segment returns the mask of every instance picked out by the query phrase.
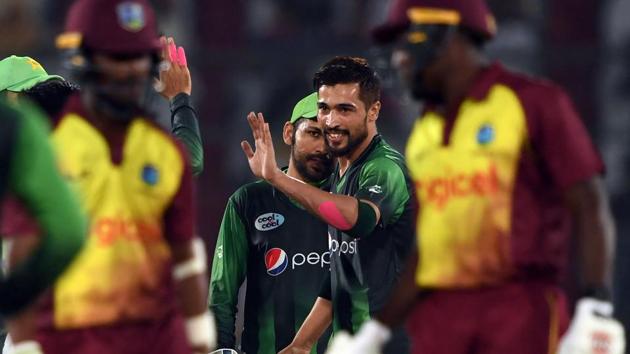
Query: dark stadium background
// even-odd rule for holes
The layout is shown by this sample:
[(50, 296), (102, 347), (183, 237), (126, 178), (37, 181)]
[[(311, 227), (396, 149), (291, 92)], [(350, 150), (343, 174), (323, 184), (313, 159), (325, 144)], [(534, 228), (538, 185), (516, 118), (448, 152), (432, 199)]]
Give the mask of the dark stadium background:
[[(250, 137), (244, 116), (251, 110), (262, 111), (271, 122), (279, 157), (286, 161), (287, 151), (279, 139), (281, 128), (296, 101), (310, 91), (312, 73), (330, 56), (342, 54), (367, 56), (382, 74), (386, 88), (383, 98), (384, 108), (378, 124), (385, 138), (399, 148), (403, 147), (409, 125), (419, 108), (401, 93), (387, 70), (385, 55), (371, 46), (367, 33), (370, 28), (384, 19), (388, 0), (155, 0), (161, 31), (172, 36), (186, 48), (193, 77), (193, 96), (199, 113), (204, 142), (205, 170), (198, 182), (199, 230), (212, 250), (227, 197), (241, 184), (253, 180), (238, 144), (244, 138)], [(630, 0), (488, 0), (499, 23), (499, 35), (488, 49), (492, 57), (499, 58), (512, 68), (545, 76), (563, 85), (570, 93), (607, 163), (607, 179), (617, 224), (616, 310), (626, 324), (630, 323), (630, 122), (630, 20)], [(41, 62), (48, 72), (66, 74), (53, 45), (55, 35), (60, 32), (69, 0), (1, 0), (0, 5), (0, 53), (3, 57), (11, 54), (32, 56)], [(154, 101), (162, 123), (168, 123), (168, 107), (157, 96)]]

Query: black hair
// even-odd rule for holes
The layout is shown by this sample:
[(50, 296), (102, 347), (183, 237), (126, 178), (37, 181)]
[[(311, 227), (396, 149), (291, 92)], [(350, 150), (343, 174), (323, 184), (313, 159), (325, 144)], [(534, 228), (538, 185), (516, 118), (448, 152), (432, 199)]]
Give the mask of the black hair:
[(360, 88), (359, 97), (365, 105), (367, 109), (380, 99), (380, 80), (377, 74), (369, 65), (366, 59), (357, 57), (341, 56), (337, 56), (323, 65), (315, 74), (313, 81), (314, 88), (317, 92), (321, 86), (326, 85), (332, 86), (339, 84), (358, 83)]
[(73, 93), (79, 90), (79, 86), (76, 85), (65, 80), (51, 79), (37, 84), (31, 88), (22, 92), (27, 97), (38, 105), (49, 117), (56, 117), (61, 111), (68, 97)]

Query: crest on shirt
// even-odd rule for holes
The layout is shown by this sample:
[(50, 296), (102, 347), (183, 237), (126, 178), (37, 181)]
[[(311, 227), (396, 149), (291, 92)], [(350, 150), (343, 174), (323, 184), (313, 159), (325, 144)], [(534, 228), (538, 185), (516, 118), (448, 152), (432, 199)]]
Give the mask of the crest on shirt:
[(137, 32), (141, 30), (145, 27), (146, 22), (144, 9), (140, 3), (128, 1), (120, 3), (116, 8), (117, 15), (120, 26), (126, 30), (132, 32)]
[(481, 145), (486, 145), (494, 141), (495, 137), (495, 130), (494, 128), (491, 124), (487, 123), (482, 125), (479, 129), (477, 133), (477, 142)]
[(370, 187), (369, 186), (368, 190), (370, 193), (377, 194), (382, 194), (382, 187), (378, 185), (374, 185)]
[(154, 166), (150, 164), (146, 164), (142, 169), (141, 176), (142, 180), (148, 185), (152, 186), (156, 185), (159, 181), (159, 171)]

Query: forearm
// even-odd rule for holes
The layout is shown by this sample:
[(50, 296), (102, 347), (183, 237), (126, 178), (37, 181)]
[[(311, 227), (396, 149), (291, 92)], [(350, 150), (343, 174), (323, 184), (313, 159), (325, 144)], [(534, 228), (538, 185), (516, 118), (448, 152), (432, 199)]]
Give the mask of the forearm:
[(356, 224), (358, 216), (358, 201), (355, 197), (326, 192), (293, 178), (278, 170), (274, 177), (268, 181), (286, 195), (295, 200), (309, 211), (327, 223), (341, 230), (349, 230)]
[(598, 177), (593, 180), (581, 183), (572, 189), (571, 207), (575, 228), (575, 234), (578, 244), (580, 263), (581, 284), (585, 291), (589, 292), (595, 289), (609, 289), (612, 282), (612, 266), (614, 251), (613, 245), (615, 236), (614, 225), (602, 181)]
[(177, 296), (179, 299), (180, 307), (183, 315), (187, 318), (193, 317), (203, 313), (207, 310), (205, 293), (207, 288), (207, 275), (205, 269), (205, 257), (197, 254), (194, 243), (199, 241), (192, 241), (171, 245), (174, 265), (174, 276)]
[(410, 310), (415, 304), (418, 298), (420, 291), (416, 283), (415, 278), (418, 261), (418, 250), (416, 248), (409, 258), (400, 279), (391, 294), (385, 306), (376, 317), (376, 320), (390, 328), (396, 328), (403, 324)]
[(184, 144), (189, 154), (193, 175), (198, 176), (203, 170), (203, 159), (204, 159), (201, 135), (195, 110), (191, 107), (190, 96), (184, 93), (180, 93), (170, 101), (172, 132), (173, 135)]
[(332, 303), (324, 298), (318, 297), (311, 311), (297, 333), (291, 345), (295, 347), (304, 348), (310, 350), (315, 344), (331, 323), (332, 321)]
[(171, 245), (174, 263), (173, 276), (181, 311), (185, 318), (185, 328), (188, 340), (194, 352), (206, 352), (216, 345), (216, 330), (212, 316), (206, 308), (205, 291), (207, 289), (206, 260), (203, 242), (196, 238), (190, 241)]

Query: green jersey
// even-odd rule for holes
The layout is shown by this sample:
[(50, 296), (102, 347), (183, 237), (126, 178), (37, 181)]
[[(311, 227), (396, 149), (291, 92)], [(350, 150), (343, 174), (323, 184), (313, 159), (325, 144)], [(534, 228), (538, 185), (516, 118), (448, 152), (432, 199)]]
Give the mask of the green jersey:
[[(215, 314), (219, 337), (219, 348), (235, 348), (235, 323), (238, 289), (246, 278), (244, 326), (241, 349), (248, 354), (274, 354), (289, 345), (314, 304), (324, 280), (329, 275), (330, 255), (328, 251), (327, 226), (266, 182), (260, 181), (242, 187), (230, 197), (223, 217), (213, 262), (210, 289), (210, 308)], [(320, 342), (311, 353), (323, 353), (330, 333), (320, 338)]]
[(44, 121), (35, 110), (23, 106), (18, 112), (0, 104), (0, 197), (3, 192), (11, 193), (21, 200), (38, 223), (43, 233), (39, 246), (30, 257), (10, 271), (8, 276), (0, 280), (0, 314), (10, 315), (19, 311), (35, 299), (37, 295), (50, 285), (65, 268), (77, 253), (84, 242), (85, 220), (79, 211), (78, 201), (72, 194), (56, 168), (51, 146), (49, 145)]
[[(383, 307), (403, 268), (405, 259), (414, 245), (415, 215), (413, 187), (408, 176), (403, 156), (377, 135), (363, 153), (348, 169), (341, 177), (338, 169), (333, 176), (332, 189), (334, 193), (347, 195), (372, 202), (380, 209), (380, 221), (370, 234), (353, 237), (331, 226), (329, 228), (331, 260), (331, 280), (329, 289), (323, 288), (322, 296), (331, 299), (333, 304), (333, 325), (335, 332), (342, 329), (354, 333), (369, 319)], [(407, 348), (406, 339), (397, 339), (400, 348)], [(409, 349), (399, 349), (396, 353), (403, 353)]]

